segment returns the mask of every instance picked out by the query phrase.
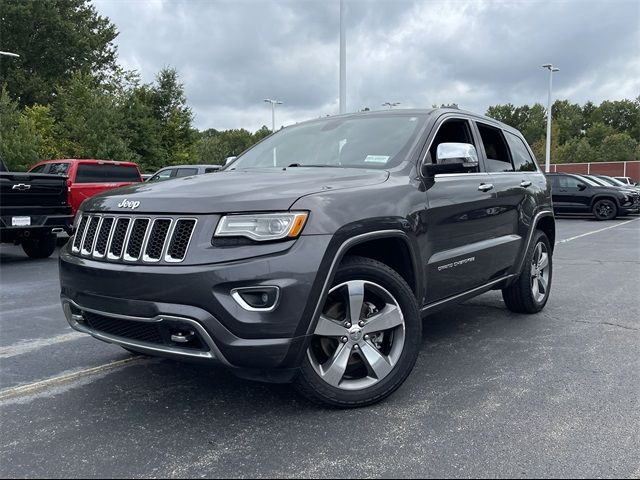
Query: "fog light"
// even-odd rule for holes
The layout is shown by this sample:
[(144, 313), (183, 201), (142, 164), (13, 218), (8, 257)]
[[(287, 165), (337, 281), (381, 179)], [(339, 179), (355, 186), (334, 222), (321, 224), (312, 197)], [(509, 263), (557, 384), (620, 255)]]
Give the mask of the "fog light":
[(262, 286), (258, 287), (249, 287), (233, 289), (231, 293), (232, 298), (244, 309), (250, 311), (272, 311), (277, 307), (280, 291), (279, 287), (275, 286)]

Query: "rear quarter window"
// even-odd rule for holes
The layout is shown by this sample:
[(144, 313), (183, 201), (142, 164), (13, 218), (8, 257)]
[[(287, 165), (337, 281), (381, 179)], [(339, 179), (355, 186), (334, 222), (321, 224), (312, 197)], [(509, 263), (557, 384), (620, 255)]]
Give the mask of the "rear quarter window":
[(522, 139), (515, 135), (509, 132), (505, 132), (506, 139), (511, 151), (513, 164), (516, 171), (536, 171), (537, 169), (533, 157), (532, 157)]
[(127, 165), (97, 164), (79, 164), (78, 166), (75, 183), (104, 183), (127, 182), (140, 182), (140, 178), (136, 167)]

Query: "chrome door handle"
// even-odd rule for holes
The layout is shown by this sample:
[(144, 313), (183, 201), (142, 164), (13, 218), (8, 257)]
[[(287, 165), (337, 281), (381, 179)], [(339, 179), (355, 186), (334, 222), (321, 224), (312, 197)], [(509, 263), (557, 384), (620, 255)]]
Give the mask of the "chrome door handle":
[(478, 186), (478, 190), (483, 192), (487, 192), (493, 189), (494, 188), (493, 184), (487, 184), (483, 183)]
[(520, 184), (521, 187), (526, 188), (527, 188), (532, 185), (532, 182), (527, 180), (523, 180)]

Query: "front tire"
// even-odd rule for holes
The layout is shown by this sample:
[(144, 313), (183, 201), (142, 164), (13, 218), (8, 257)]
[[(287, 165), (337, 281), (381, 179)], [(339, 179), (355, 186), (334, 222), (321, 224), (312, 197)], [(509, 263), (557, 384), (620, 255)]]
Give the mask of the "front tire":
[(401, 386), (415, 365), (420, 348), (422, 327), (420, 314), (416, 299), (411, 289), (398, 273), (383, 263), (364, 257), (347, 257), (339, 268), (325, 303), (299, 373), (294, 382), (298, 391), (311, 400), (322, 405), (337, 408), (363, 407), (383, 400)]
[(55, 235), (48, 235), (44, 237), (35, 239), (25, 239), (22, 243), (22, 247), (24, 251), (30, 258), (37, 259), (49, 258), (53, 253), (55, 251), (57, 238)]
[(595, 202), (592, 211), (596, 219), (600, 221), (609, 220), (615, 219), (618, 214), (618, 210), (617, 206), (615, 202), (609, 199), (602, 199)]
[(502, 295), (507, 308), (513, 312), (531, 314), (540, 312), (545, 306), (549, 298), (553, 271), (552, 250), (548, 238), (544, 232), (537, 230), (534, 234), (531, 244), (525, 256), (524, 264), (521, 274), (515, 282), (502, 290)]

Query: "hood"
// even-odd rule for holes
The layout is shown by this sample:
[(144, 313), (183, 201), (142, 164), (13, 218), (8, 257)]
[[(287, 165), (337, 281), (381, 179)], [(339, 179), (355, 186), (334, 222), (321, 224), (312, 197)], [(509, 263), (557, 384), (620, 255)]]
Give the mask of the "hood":
[(103, 193), (89, 199), (84, 202), (81, 208), (86, 211), (102, 211), (148, 213), (198, 214), (261, 211), (287, 211), (295, 201), (301, 197), (315, 193), (373, 185), (385, 182), (389, 175), (387, 171), (358, 169), (333, 168), (294, 167), (283, 169), (261, 169), (226, 171), (170, 180), (165, 182), (136, 184)]

